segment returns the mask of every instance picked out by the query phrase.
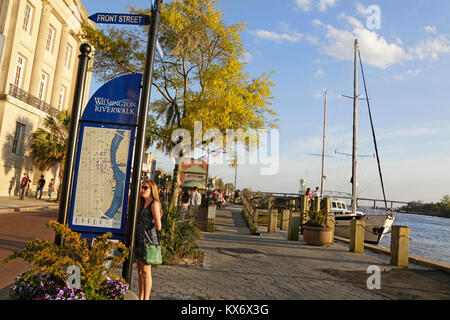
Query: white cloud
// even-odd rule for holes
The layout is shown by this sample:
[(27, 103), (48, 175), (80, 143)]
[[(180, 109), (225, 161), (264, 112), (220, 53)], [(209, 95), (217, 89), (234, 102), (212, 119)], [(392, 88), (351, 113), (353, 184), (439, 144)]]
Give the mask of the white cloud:
[(310, 10), (312, 5), (312, 1), (310, 0), (296, 0), (296, 5), (301, 9), (305, 11), (309, 11)]
[(316, 19), (313, 19), (313, 26), (322, 25), (324, 24), (320, 21), (321, 20)]
[(425, 32), (435, 34), (437, 33), (437, 29), (436, 26), (427, 26), (425, 27), (424, 28)]
[(302, 36), (302, 34), (297, 32), (293, 32), (292, 34), (283, 33), (283, 34), (265, 30), (258, 30), (254, 32), (257, 36), (264, 39), (273, 41), (278, 42), (286, 41), (291, 42), (297, 42), (301, 40)]
[(425, 58), (430, 57), (435, 60), (441, 55), (450, 53), (450, 39), (445, 35), (440, 35), (433, 39), (428, 39), (419, 43), (416, 47), (411, 49), (410, 53), (412, 57), (416, 57), (420, 59), (424, 59)]
[(366, 17), (368, 15), (367, 8), (363, 5), (361, 3), (357, 2), (356, 5), (357, 6), (357, 10), (358, 14), (359, 14), (364, 17)]
[(322, 12), (324, 12), (330, 7), (336, 6), (337, 0), (314, 0), (314, 3), (313, 0), (296, 0), (296, 6), (304, 11), (310, 11), (315, 5)]
[(319, 45), (323, 53), (340, 60), (352, 60), (354, 56), (353, 50), (354, 39), (358, 39), (360, 48), (363, 53), (363, 57), (365, 62), (371, 65), (376, 66), (382, 69), (386, 69), (393, 64), (401, 62), (407, 58), (407, 55), (403, 48), (396, 43), (390, 43), (383, 37), (378, 35), (375, 31), (371, 31), (364, 28), (362, 23), (358, 19), (341, 13), (340, 17), (346, 19), (353, 28), (353, 31), (344, 30), (336, 28), (330, 25), (326, 25), (326, 42), (321, 42)]
[(398, 80), (402, 80), (406, 78), (411, 76), (415, 76), (419, 74), (422, 70), (420, 69), (416, 69), (414, 70), (408, 70), (404, 72), (393, 76), (394, 79)]
[(325, 75), (325, 72), (322, 68), (318, 68), (315, 74), (315, 77), (321, 77)]
[(336, 0), (320, 0), (318, 6), (319, 6), (319, 10), (322, 11), (322, 12), (327, 10), (328, 8), (336, 5)]

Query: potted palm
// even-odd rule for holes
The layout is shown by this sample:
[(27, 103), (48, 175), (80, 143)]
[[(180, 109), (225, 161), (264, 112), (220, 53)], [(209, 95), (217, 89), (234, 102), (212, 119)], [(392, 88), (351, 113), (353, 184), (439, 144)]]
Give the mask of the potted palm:
[(311, 206), (307, 212), (308, 217), (308, 221), (303, 227), (303, 238), (306, 243), (310, 245), (317, 246), (329, 246), (333, 241), (333, 229), (326, 226), (328, 216), (328, 212), (326, 208), (319, 209), (315, 206)]

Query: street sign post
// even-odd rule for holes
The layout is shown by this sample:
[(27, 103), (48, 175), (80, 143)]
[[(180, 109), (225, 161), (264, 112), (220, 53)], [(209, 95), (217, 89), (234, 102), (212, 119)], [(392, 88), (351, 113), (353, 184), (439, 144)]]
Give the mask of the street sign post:
[(148, 107), (150, 103), (151, 88), (153, 75), (153, 68), (155, 57), (155, 53), (157, 50), (162, 60), (163, 58), (163, 53), (160, 45), (157, 39), (158, 31), (158, 26), (162, 0), (156, 0), (151, 2), (152, 15), (117, 14), (111, 13), (97, 13), (87, 18), (96, 23), (131, 25), (150, 25), (148, 32), (147, 50), (142, 81), (142, 88), (139, 106), (139, 114), (137, 126), (133, 166), (132, 179), (128, 209), (127, 223), (126, 224), (125, 244), (130, 250), (129, 255), (123, 265), (122, 275), (128, 283), (131, 281), (133, 257), (134, 257), (134, 242), (139, 194), (146, 128), (147, 127)]
[(112, 13), (97, 13), (88, 17), (91, 20), (96, 23), (116, 24), (133, 25), (150, 25), (150, 16), (146, 15), (126, 14), (118, 13), (120, 14)]
[[(112, 24), (133, 25), (150, 25), (151, 20), (149, 15), (124, 14), (106, 13), (97, 13), (88, 17), (91, 20), (96, 23), (103, 24)], [(164, 54), (160, 44), (158, 40), (156, 40), (156, 49), (162, 61), (164, 58)], [(152, 6), (152, 10), (154, 10), (154, 0), (151, 4)]]

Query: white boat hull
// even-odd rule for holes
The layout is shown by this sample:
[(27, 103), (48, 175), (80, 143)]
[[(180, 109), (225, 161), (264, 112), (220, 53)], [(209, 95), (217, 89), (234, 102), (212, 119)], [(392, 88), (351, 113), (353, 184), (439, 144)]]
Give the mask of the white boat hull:
[(356, 219), (363, 219), (365, 223), (365, 228), (364, 241), (368, 243), (378, 244), (385, 234), (389, 232), (394, 221), (394, 216), (378, 215), (370, 215), (352, 216), (342, 214), (344, 215), (335, 215), (335, 235), (346, 238), (350, 239), (350, 228), (351, 220)]

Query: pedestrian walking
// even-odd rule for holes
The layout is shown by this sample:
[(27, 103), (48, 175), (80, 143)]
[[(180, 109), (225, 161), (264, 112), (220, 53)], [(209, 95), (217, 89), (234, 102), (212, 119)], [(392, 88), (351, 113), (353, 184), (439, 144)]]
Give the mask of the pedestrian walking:
[(44, 187), (46, 182), (44, 176), (45, 175), (41, 175), (40, 179), (38, 180), (37, 187), (35, 195), (35, 199), (38, 199), (38, 192), (39, 194), (39, 199), (41, 199), (42, 195), (42, 191)]
[(191, 193), (190, 200), (190, 205), (194, 207), (199, 207), (201, 203), (201, 196), (199, 192), (197, 187), (195, 187), (193, 192)]
[(49, 200), (51, 200), (51, 196), (54, 190), (54, 179), (52, 178), (49, 183), (48, 188), (48, 196)]
[(139, 208), (136, 222), (135, 247), (135, 254), (138, 273), (139, 300), (149, 300), (152, 286), (151, 265), (147, 265), (145, 262), (145, 246), (149, 244), (156, 245), (156, 246), (160, 245), (159, 240), (159, 232), (162, 226), (161, 221), (162, 212), (156, 184), (150, 180), (145, 180), (141, 183), (139, 202)]
[(23, 200), (25, 193), (26, 195), (31, 181), (26, 172), (24, 175), (24, 176), (21, 181), (20, 188), (20, 200)]
[(181, 198), (181, 202), (182, 212), (185, 214), (183, 215), (187, 215), (187, 213), (189, 209), (190, 200), (190, 196), (188, 191), (189, 190), (185, 189)]

